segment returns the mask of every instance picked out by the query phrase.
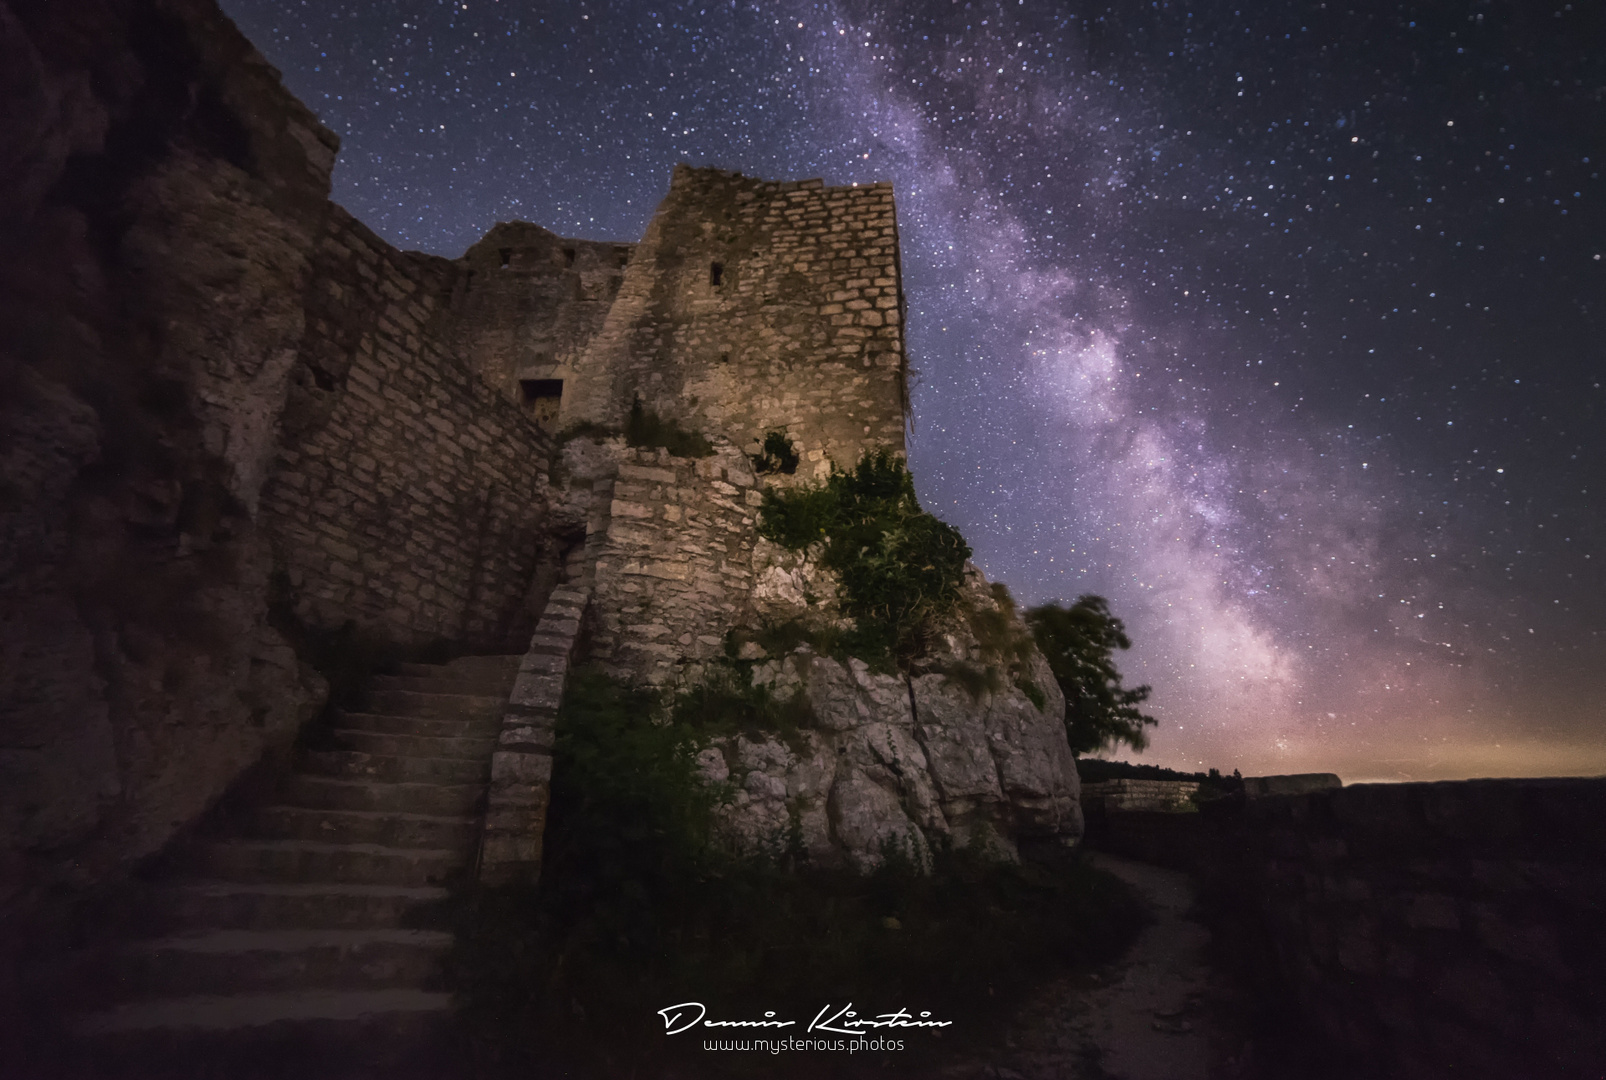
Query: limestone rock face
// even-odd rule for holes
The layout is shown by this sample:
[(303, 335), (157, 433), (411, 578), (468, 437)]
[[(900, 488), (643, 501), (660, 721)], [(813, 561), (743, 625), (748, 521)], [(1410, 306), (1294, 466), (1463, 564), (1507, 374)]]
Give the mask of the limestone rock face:
[(287, 750), (300, 723), (321, 704), (323, 681), (305, 669), (267, 618), (272, 562), (255, 519), (304, 325), (303, 300), (312, 248), (325, 220), (336, 138), (280, 86), (277, 74), (212, 6), (194, 3), (147, 5), (92, 0), (76, 5), (0, 4), (0, 291), (0, 576), (0, 908), (30, 903), (51, 886), (99, 880), (160, 847), (265, 754)]
[(745, 850), (776, 852), (799, 846), (816, 865), (872, 869), (893, 853), (927, 866), (934, 846), (976, 847), (1004, 860), (1018, 857), (1017, 838), (1076, 843), (1082, 833), (1077, 772), (1063, 729), (1063, 702), (1041, 656), (1034, 654), (1033, 677), (1038, 686), (1054, 689), (1041, 709), (1016, 686), (975, 696), (944, 674), (877, 674), (858, 658), (840, 662), (803, 648), (755, 667), (754, 682), (781, 698), (801, 693), (813, 712), (814, 724), (786, 740), (777, 735), (757, 742), (739, 735), (702, 751), (702, 771), (710, 781), (731, 783), (737, 790), (721, 816), (727, 833)]

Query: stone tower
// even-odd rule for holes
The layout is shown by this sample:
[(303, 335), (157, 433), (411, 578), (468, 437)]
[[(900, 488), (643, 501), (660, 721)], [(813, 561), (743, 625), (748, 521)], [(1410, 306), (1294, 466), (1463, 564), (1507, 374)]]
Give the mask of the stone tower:
[(897, 230), (891, 184), (826, 188), (821, 181), (765, 182), (727, 171), (677, 167), (668, 194), (637, 247), (601, 329), (581, 353), (563, 387), (559, 426), (582, 421), (618, 426), (639, 397), (644, 406), (687, 427), (748, 449), (769, 430), (787, 431), (804, 458), (806, 475), (824, 474), (828, 459), (849, 467), (868, 447), (886, 446), (903, 453), (907, 390)]

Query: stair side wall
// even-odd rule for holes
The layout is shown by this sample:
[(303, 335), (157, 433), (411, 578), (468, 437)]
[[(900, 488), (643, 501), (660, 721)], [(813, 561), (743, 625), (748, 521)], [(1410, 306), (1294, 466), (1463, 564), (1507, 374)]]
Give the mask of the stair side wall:
[(558, 714), (591, 592), (586, 586), (564, 585), (553, 591), (525, 654), (509, 697), (492, 764), (477, 875), (487, 884), (503, 884), (517, 880), (534, 881), (540, 874), (552, 772)]
[(496, 392), (453, 354), (447, 341), (456, 319), (449, 302), (462, 268), (446, 259), (397, 251), (336, 206), (314, 255), (306, 303), (307, 319), (274, 474), (263, 496), (263, 526), (273, 539), (283, 590), (298, 620), (310, 627), (329, 631), (352, 619), (375, 636), (409, 646), (446, 638), (480, 652), (518, 647), (531, 631), (537, 615), (524, 607), (546, 521), (550, 438), (520, 407)]

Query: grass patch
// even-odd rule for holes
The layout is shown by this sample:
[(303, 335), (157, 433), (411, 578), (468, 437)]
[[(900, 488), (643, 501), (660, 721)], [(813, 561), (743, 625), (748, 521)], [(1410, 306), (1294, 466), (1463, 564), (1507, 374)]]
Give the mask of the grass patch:
[(846, 663), (852, 655), (844, 645), (850, 632), (834, 625), (813, 625), (801, 619), (791, 619), (776, 623), (765, 623), (756, 629), (738, 628), (730, 632), (727, 643), (727, 654), (734, 657), (742, 644), (752, 642), (758, 644), (771, 658), (780, 659), (806, 644), (814, 653)]
[(854, 621), (854, 629), (844, 632), (843, 648), (880, 670), (891, 670), (928, 651), (936, 622), (958, 608), (965, 562), (972, 552), (958, 531), (920, 508), (910, 475), (903, 462), (885, 449), (867, 453), (852, 471), (833, 470), (824, 484), (765, 491), (759, 528), (761, 535), (790, 550), (802, 551), (819, 544), (819, 562), (839, 577), (841, 611)]
[(1047, 695), (1026, 673), (1034, 646), (1032, 637), (1016, 617), (1016, 606), (1004, 583), (993, 583), (989, 587), (993, 605), (966, 603), (967, 622), (980, 648), (980, 663), (957, 662), (947, 664), (940, 669), (944, 675), (964, 688), (973, 700), (979, 701), (984, 693), (998, 693), (1007, 683), (1021, 690), (1040, 712), (1047, 706)]
[(996, 693), (1003, 688), (1003, 680), (998, 669), (994, 666), (963, 661), (954, 661), (941, 666), (940, 672), (946, 680), (960, 687), (973, 702), (979, 703), (986, 695)]
[(896, 859), (871, 876), (815, 869), (796, 859), (732, 858), (712, 842), (713, 813), (725, 793), (701, 784), (694, 765), (699, 733), (683, 719), (654, 724), (652, 696), (583, 671), (575, 673), (561, 711), (543, 877), (539, 886), (467, 891), (458, 898), (456, 946), (449, 969), (485, 1075), (820, 1075), (820, 1064), (811, 1054), (703, 1054), (701, 1039), (730, 1033), (710, 1028), (667, 1037), (657, 1010), (688, 1000), (704, 1002), (712, 1019), (759, 1019), (767, 1009), (800, 1023), (778, 1034), (797, 1036), (822, 1005), (854, 1003), (862, 1017), (903, 1007), (957, 1022), (940, 1036), (921, 1032), (905, 1037), (907, 1050), (890, 1058), (832, 1055), (833, 1073), (886, 1065), (906, 1075), (926, 1075), (962, 1045), (985, 1039), (999, 1017), (1041, 977), (1114, 957), (1136, 933), (1143, 916), (1125, 888), (1064, 852), (1057, 863), (1003, 867), (960, 852), (938, 852), (929, 876)]
[(710, 456), (714, 451), (708, 440), (698, 433), (685, 431), (672, 420), (664, 419), (648, 408), (637, 398), (634, 402), (626, 424), (624, 435), (628, 446), (639, 448), (663, 448), (676, 457), (698, 458)]

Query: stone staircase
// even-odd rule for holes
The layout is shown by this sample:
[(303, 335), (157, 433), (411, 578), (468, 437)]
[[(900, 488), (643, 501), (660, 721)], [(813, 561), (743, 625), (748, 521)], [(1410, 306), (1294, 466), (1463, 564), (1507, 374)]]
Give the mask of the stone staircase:
[(470, 872), (477, 855), (491, 759), (520, 656), (465, 657), (445, 665), (403, 665), (399, 674), (374, 679), (367, 712), (342, 714), (327, 749), (304, 750), (275, 796), (238, 814), (226, 834), (196, 843), (182, 870), (150, 887), (142, 927), (151, 935), (117, 950), (95, 981), (107, 994), (100, 1010), (80, 1016), (78, 1075), (160, 1077), (403, 1077), (452, 1075), (449, 998), (442, 985), (441, 964), (453, 938), (440, 924), (446, 882)]

